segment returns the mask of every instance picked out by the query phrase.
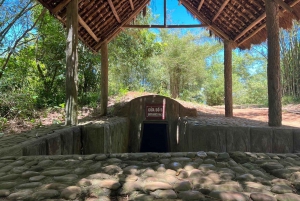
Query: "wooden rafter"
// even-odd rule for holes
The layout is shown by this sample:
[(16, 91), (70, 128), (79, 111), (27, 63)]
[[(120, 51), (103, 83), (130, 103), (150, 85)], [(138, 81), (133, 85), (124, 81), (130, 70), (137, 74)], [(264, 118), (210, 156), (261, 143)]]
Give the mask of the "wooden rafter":
[(253, 22), (245, 29), (237, 36), (234, 38), (234, 41), (236, 41), (244, 35), (250, 30), (264, 19), (265, 19), (266, 15), (265, 11), (262, 15)]
[(91, 29), (82, 18), (78, 15), (78, 20), (81, 26), (85, 28), (85, 29), (96, 42), (99, 42), (100, 39), (97, 37)]
[[(242, 45), (243, 43), (251, 38), (255, 35), (260, 31), (266, 27), (266, 23), (263, 24), (257, 29), (248, 36), (242, 40), (242, 41), (238, 43), (238, 46)], [(292, 4), (288, 6), (292, 7), (299, 3), (300, 1), (300, 0), (297, 0), (295, 2), (291, 3)], [(280, 11), (280, 13), (284, 13), (286, 10), (282, 11)]]
[(65, 0), (63, 1), (59, 4), (53, 9), (50, 11), (55, 14), (62, 10), (67, 4), (71, 2), (71, 0)]
[(275, 0), (275, 2), (285, 9), (287, 11), (293, 14), (296, 19), (299, 20), (300, 17), (295, 14), (294, 9), (284, 2), (285, 1), (279, 0)]
[(115, 17), (120, 24), (121, 22), (121, 21), (117, 12), (112, 2), (112, 0), (107, 0), (112, 11)]
[[(123, 26), (133, 20), (134, 17), (139, 14), (144, 7), (148, 4), (150, 0), (147, 0), (149, 1), (145, 1), (139, 8), (136, 8), (134, 12), (125, 20), (119, 25), (120, 28), (114, 30), (107, 38), (109, 38), (108, 41), (109, 42), (111, 40), (122, 31), (122, 26)], [(105, 39), (104, 40), (100, 42), (93, 48), (98, 49), (102, 46), (102, 45)]]
[(205, 27), (209, 27), (208, 25), (200, 24), (196, 24), (192, 25), (165, 25), (167, 26), (163, 25), (125, 25), (122, 27), (127, 28), (194, 28)]
[(197, 10), (200, 11), (201, 7), (203, 6), (204, 0), (201, 0), (198, 6)]
[(130, 4), (132, 10), (134, 10), (134, 6), (132, 0), (129, 0)]
[(224, 2), (217, 13), (214, 17), (212, 21), (213, 23), (215, 21), (222, 12), (226, 6), (229, 2), (231, 0), (225, 0)]
[(231, 40), (231, 38), (221, 30), (214, 24), (209, 22), (210, 21), (200, 16), (197, 9), (196, 9), (191, 5), (186, 1), (188, 0), (181, 0), (182, 4), (194, 15), (203, 23), (210, 26), (208, 28), (210, 29), (217, 35), (224, 39)]

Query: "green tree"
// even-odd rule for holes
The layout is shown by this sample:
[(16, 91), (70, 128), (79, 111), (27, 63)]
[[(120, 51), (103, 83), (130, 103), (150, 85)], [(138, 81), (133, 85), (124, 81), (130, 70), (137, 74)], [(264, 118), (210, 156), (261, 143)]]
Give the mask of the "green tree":
[(207, 37), (204, 32), (200, 33), (199, 35), (195, 35), (189, 32), (188, 33), (174, 32), (169, 32), (165, 30), (162, 30), (160, 35), (162, 42), (163, 49), (162, 54), (155, 58), (160, 62), (159, 66), (165, 69), (161, 72), (168, 76), (162, 76), (163, 79), (159, 82), (163, 83), (167, 80), (167, 84), (172, 98), (177, 98), (179, 97), (185, 99), (189, 97), (199, 97), (200, 89), (206, 76), (205, 68), (206, 64), (206, 58), (214, 52), (218, 51), (220, 46), (216, 43), (211, 43), (207, 41)]
[(300, 67), (299, 69), (300, 63), (300, 26), (299, 22), (294, 21), (292, 29), (288, 31), (284, 30), (280, 31), (281, 56), (281, 60), (282, 92), (283, 96), (285, 96), (284, 100), (288, 100), (285, 102), (293, 102), (293, 100), (300, 100)]

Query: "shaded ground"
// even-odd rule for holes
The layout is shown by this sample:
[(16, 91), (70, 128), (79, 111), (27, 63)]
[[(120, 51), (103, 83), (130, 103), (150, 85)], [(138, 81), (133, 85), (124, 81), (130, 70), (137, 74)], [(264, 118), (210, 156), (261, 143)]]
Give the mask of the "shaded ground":
[[(249, 106), (249, 108), (245, 108), (245, 106), (234, 106), (234, 118), (224, 118), (224, 106), (213, 107), (205, 105), (188, 102), (183, 101), (179, 100), (180, 103), (187, 107), (192, 107), (197, 109), (198, 113), (197, 119), (203, 122), (214, 125), (228, 125), (251, 126), (268, 126), (268, 108), (260, 108), (252, 106)], [(19, 132), (30, 130), (36, 127), (45, 126), (55, 124), (59, 124), (64, 122), (64, 113), (62, 109), (56, 109), (58, 108), (46, 111), (42, 111), (37, 115), (39, 118), (29, 120), (19, 119), (17, 118), (10, 120), (4, 130), (4, 134), (21, 133)], [(295, 105), (288, 105), (283, 107), (283, 118), (282, 124), (285, 126), (289, 126), (296, 127), (300, 128), (300, 104)], [(115, 103), (125, 103), (137, 97), (144, 95), (149, 95), (152, 93), (138, 92), (128, 92), (127, 94), (121, 97), (110, 97), (108, 105), (111, 109)], [(95, 109), (83, 107), (79, 112), (79, 120), (84, 121), (92, 118), (99, 118), (98, 116), (99, 112), (97, 108)]]

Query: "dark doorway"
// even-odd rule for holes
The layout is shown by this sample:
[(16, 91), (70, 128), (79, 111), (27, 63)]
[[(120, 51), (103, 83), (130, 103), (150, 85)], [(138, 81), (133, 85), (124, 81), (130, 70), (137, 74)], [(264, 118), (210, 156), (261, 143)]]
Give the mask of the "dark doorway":
[(168, 127), (166, 123), (144, 123), (143, 125), (143, 129), (141, 145), (140, 152), (168, 152)]

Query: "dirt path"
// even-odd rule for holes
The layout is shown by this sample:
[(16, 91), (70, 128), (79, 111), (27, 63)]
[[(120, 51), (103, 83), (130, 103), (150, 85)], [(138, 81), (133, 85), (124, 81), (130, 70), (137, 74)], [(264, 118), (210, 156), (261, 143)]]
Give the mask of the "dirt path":
[[(235, 109), (233, 110), (234, 118), (224, 118), (224, 109), (222, 106), (216, 107), (212, 107), (205, 105), (182, 101), (178, 100), (184, 106), (192, 108), (196, 108), (198, 112), (198, 119), (202, 121), (210, 122), (217, 125), (227, 125), (229, 124), (249, 126), (268, 126), (268, 108), (255, 108)], [(33, 120), (15, 119), (9, 121), (6, 127), (2, 132), (6, 134), (19, 133), (23, 131), (31, 130), (39, 126), (47, 126), (47, 125), (63, 123), (64, 119), (64, 112), (55, 110), (47, 113), (47, 115), (43, 115), (44, 111), (42, 111), (40, 117)], [(296, 105), (288, 105), (284, 107), (283, 106), (282, 123), (285, 126), (290, 126), (300, 128), (300, 104)], [(111, 97), (109, 101), (109, 106), (113, 106), (116, 102), (128, 102), (133, 99), (140, 96), (147, 95), (151, 95), (151, 93), (135, 92), (129, 92), (122, 97)], [(82, 108), (79, 112), (79, 119), (84, 119), (88, 117), (92, 116), (93, 112), (98, 113), (89, 108)]]

